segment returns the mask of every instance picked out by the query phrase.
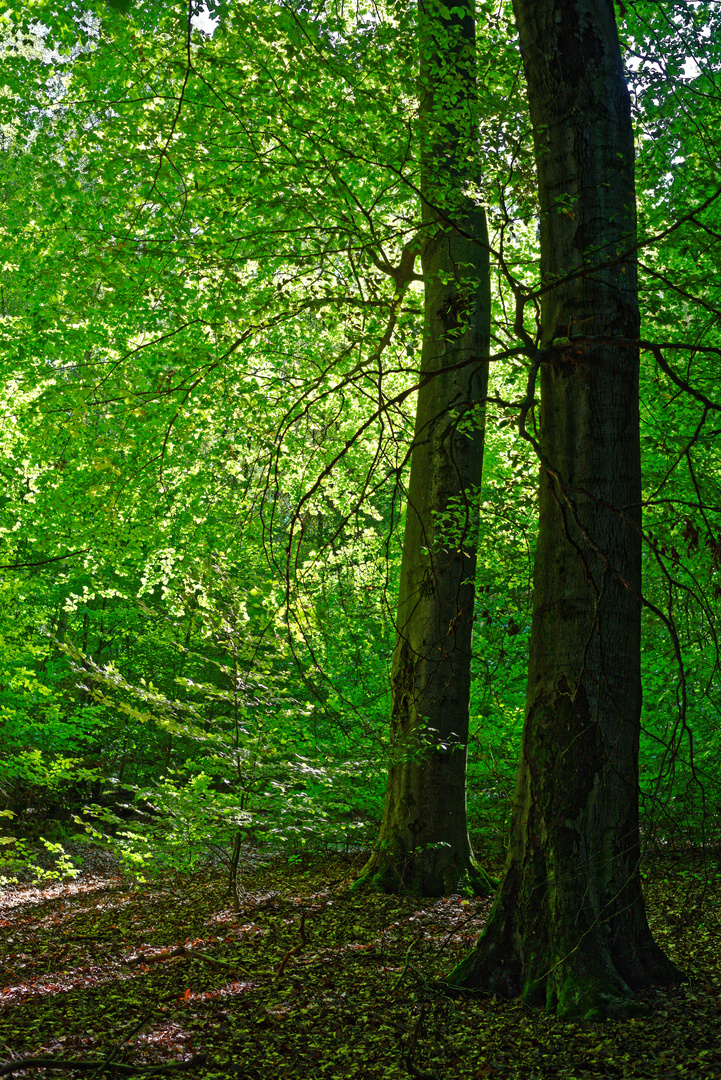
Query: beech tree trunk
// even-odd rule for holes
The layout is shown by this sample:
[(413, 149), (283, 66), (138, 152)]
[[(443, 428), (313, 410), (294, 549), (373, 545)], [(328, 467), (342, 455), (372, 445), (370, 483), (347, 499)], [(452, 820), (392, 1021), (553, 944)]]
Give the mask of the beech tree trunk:
[(639, 876), (638, 745), (640, 724), (641, 498), (638, 397), (639, 325), (634, 248), (636, 236), (633, 139), (629, 95), (624, 79), (612, 0), (514, 0), (533, 124), (541, 216), (542, 334), (539, 429), (540, 509), (525, 724), (513, 811), (510, 845), (503, 881), (487, 926), (472, 953), (448, 977), (453, 986), (523, 999), (560, 1015), (597, 1019), (636, 1012), (635, 990), (678, 980), (681, 976), (653, 940), (647, 922)]
[(489, 891), (492, 883), (473, 860), (466, 820), (466, 746), (468, 738), (471, 654), (478, 524), (478, 499), (483, 457), (483, 411), (487, 388), (490, 327), (490, 283), (487, 226), (484, 212), (465, 191), (474, 156), (476, 99), (475, 28), (472, 0), (463, 0), (450, 11), (434, 0), (426, 0), (419, 7), (421, 188), (423, 205), (421, 255), (425, 294), (421, 377), (411, 463), (392, 677), (392, 752), (382, 825), (377, 846), (358, 884), (367, 883), (388, 892), (408, 891), (431, 897), (457, 891)]

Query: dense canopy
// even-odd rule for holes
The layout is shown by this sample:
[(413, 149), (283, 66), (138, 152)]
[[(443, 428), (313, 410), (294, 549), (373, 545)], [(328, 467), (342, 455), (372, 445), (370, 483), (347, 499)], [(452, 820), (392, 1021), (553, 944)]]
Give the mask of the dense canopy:
[[(489, 976), (459, 955), (445, 965), (446, 989), (519, 995), (560, 1015), (626, 1016), (636, 990), (682, 977), (651, 940), (641, 899), (645, 860), (676, 851), (710, 858), (721, 837), (719, 618), (721, 591), (721, 124), (721, 6), (716, 2), (572, 0), (391, 3), (100, 0), (69, 5), (35, 0), (0, 17), (0, 793), (2, 882), (75, 874), (91, 845), (106, 846), (139, 883), (221, 873), (239, 910), (239, 870), (250, 851), (299, 863), (308, 853), (354, 857), (359, 903), (369, 888), (434, 897), (492, 893), (527, 942), (544, 940), (534, 975), (527, 944), (524, 977)], [(582, 909), (589, 956), (606, 950), (600, 995), (565, 990), (559, 970), (578, 946), (564, 935)]]

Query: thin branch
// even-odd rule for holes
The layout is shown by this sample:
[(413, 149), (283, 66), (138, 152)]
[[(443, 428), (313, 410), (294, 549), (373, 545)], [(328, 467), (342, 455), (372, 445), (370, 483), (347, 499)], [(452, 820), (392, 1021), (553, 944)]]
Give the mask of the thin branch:
[(195, 1055), (190, 1060), (154, 1065), (130, 1065), (112, 1062), (83, 1060), (84, 1059), (65, 1059), (53, 1057), (32, 1057), (6, 1063), (0, 1067), (0, 1076), (7, 1076), (33, 1068), (41, 1068), (49, 1070), (97, 1071), (99, 1067), (104, 1071), (111, 1070), (127, 1075), (141, 1074), (147, 1076), (178, 1070), (189, 1070), (204, 1064), (207, 1059), (207, 1053)]

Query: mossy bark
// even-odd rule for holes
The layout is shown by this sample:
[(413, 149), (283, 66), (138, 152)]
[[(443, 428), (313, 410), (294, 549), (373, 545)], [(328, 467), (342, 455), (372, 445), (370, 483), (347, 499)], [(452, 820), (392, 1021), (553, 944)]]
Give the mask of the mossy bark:
[(421, 105), (419, 119), (423, 204), (421, 252), (425, 297), (421, 375), (410, 473), (392, 677), (391, 759), (380, 838), (360, 881), (386, 891), (407, 891), (432, 896), (458, 891), (487, 892), (493, 884), (473, 859), (466, 823), (466, 746), (468, 738), (471, 656), (478, 521), (478, 492), (481, 480), (483, 445), (483, 411), (487, 387), (490, 326), (490, 279), (485, 212), (466, 193), (475, 140), (475, 27), (472, 3), (464, 0), (451, 11), (430, 0), (419, 7)]
[(639, 880), (638, 743), (640, 726), (641, 494), (638, 399), (639, 325), (634, 248), (636, 233), (632, 125), (611, 0), (514, 0), (528, 85), (541, 206), (542, 337), (541, 404), (538, 426), (540, 504), (525, 724), (513, 811), (510, 847), (501, 888), (486, 929), (472, 953), (450, 974), (449, 983), (459, 988), (515, 996), (561, 1015), (596, 1019), (633, 1014), (636, 990), (682, 977), (652, 939)]

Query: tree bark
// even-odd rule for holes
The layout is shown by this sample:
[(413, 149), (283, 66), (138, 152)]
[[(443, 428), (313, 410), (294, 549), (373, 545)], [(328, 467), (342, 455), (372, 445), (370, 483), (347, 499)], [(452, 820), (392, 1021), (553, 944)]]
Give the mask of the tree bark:
[(493, 883), (474, 861), (468, 835), (466, 813), (466, 746), (468, 740), (471, 654), (478, 524), (478, 499), (483, 457), (483, 411), (487, 388), (490, 327), (490, 279), (486, 215), (466, 190), (474, 166), (476, 90), (473, 0), (463, 0), (450, 12), (432, 0), (419, 6), (421, 187), (422, 201), (421, 255), (425, 294), (421, 378), (412, 451), (392, 676), (391, 759), (379, 842), (359, 882), (389, 891), (435, 896), (457, 891), (489, 891)]
[(541, 402), (537, 446), (540, 459), (540, 504), (525, 724), (513, 811), (510, 844), (502, 885), (487, 926), (472, 953), (450, 974), (450, 985), (515, 997), (563, 1015), (597, 1019), (636, 1012), (635, 991), (681, 977), (653, 940), (647, 922), (639, 876), (638, 745), (640, 727), (641, 491), (638, 396), (640, 324), (633, 250), (636, 237), (633, 137), (630, 107), (611, 0), (514, 0), (533, 126), (541, 216), (542, 336), (540, 359)]

